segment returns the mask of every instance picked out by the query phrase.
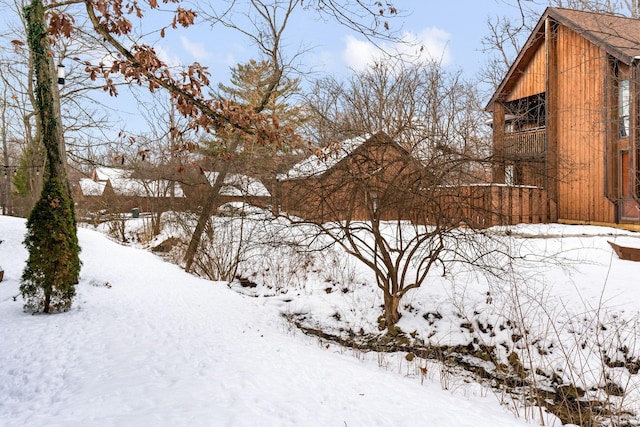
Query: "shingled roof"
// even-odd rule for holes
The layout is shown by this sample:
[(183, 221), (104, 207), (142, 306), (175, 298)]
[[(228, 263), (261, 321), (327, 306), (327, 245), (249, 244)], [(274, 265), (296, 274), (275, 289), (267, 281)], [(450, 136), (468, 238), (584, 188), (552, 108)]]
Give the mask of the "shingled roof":
[(630, 64), (636, 56), (640, 56), (640, 20), (616, 15), (575, 10), (562, 8), (548, 7), (543, 14), (524, 46), (519, 53), (502, 82), (487, 105), (486, 110), (491, 111), (494, 101), (511, 85), (518, 74), (532, 57), (537, 49), (544, 40), (545, 30), (545, 23), (548, 18), (578, 33), (585, 38), (603, 49), (609, 54), (623, 63)]
[(392, 145), (405, 154), (410, 155), (408, 151), (382, 131), (372, 134), (366, 134), (345, 140), (339, 143), (331, 145), (320, 150), (316, 153), (296, 164), (287, 172), (277, 176), (277, 181), (282, 181), (311, 178), (320, 178), (347, 158), (356, 152), (371, 144), (387, 144)]
[[(632, 18), (608, 14), (581, 11), (559, 8), (547, 8), (546, 15), (565, 25), (590, 40), (595, 44), (602, 47), (609, 53), (621, 61), (629, 64), (634, 57), (640, 55), (640, 20)], [(545, 16), (544, 14), (537, 26), (543, 26)]]

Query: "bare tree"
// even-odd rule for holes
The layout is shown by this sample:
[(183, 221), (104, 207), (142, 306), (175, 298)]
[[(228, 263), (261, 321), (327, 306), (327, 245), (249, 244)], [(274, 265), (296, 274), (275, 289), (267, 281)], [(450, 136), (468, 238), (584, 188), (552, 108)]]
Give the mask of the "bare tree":
[(0, 177), (1, 179), (4, 174), (4, 180), (0, 186), (4, 188), (3, 189), (1, 198), (2, 202), (2, 215), (11, 215), (13, 210), (12, 201), (12, 173), (10, 173), (10, 166), (9, 162), (11, 161), (8, 137), (9, 132), (8, 125), (8, 105), (7, 87), (4, 85), (2, 97), (0, 99), (0, 119), (2, 122), (2, 126), (0, 129), (0, 137), (2, 141), (2, 154), (4, 161), (2, 170), (3, 174)]
[[(4, 123), (8, 133), (8, 140), (19, 148), (22, 154), (8, 165), (15, 173), (15, 188), (18, 194), (14, 201), (15, 214), (27, 216), (41, 193), (44, 175), (45, 157), (35, 107), (33, 70), (29, 60), (29, 53), (24, 41), (26, 34), (26, 23), (21, 11), (28, 2), (24, 0), (4, 0), (0, 2), (11, 19), (7, 20), (8, 24), (0, 45), (3, 68), (0, 84), (7, 89), (7, 119)], [(53, 88), (56, 113), (61, 116), (61, 131), (64, 136), (61, 150), (67, 153), (62, 160), (66, 163), (68, 154), (75, 168), (83, 166), (78, 162), (84, 162), (108, 140), (104, 133), (100, 142), (95, 134), (117, 127), (109, 116), (115, 110), (95, 100), (95, 91), (103, 92), (103, 85), (93, 81), (84, 71), (82, 64), (77, 63), (77, 58), (86, 55), (100, 55), (102, 41), (80, 31), (70, 33), (69, 38), (48, 39), (51, 43), (51, 66), (63, 65), (66, 72), (64, 85), (55, 84)]]
[(468, 176), (459, 176), (457, 183), (483, 181), (484, 170), (479, 166), (485, 162), (490, 151), (490, 136), (484, 123), (485, 117), (481, 111), (481, 102), (474, 82), (464, 80), (460, 71), (446, 70), (436, 61), (408, 64), (399, 60), (389, 60), (384, 63), (375, 63), (366, 70), (355, 74), (345, 83), (332, 78), (325, 78), (317, 82), (307, 104), (310, 119), (305, 125), (305, 135), (318, 146), (369, 133), (381, 131), (399, 143), (417, 158), (428, 158), (446, 153), (454, 153), (469, 160)]
[(392, 333), (399, 318), (401, 300), (409, 291), (423, 285), (436, 267), (443, 267), (450, 260), (471, 257), (480, 265), (485, 246), (475, 246), (469, 243), (474, 236), (469, 229), (460, 228), (461, 223), (473, 224), (448, 190), (458, 184), (473, 181), (475, 168), (471, 167), (483, 153), (481, 141), (485, 141), (480, 125), (481, 115), (472, 112), (477, 106), (473, 96), (463, 96), (469, 89), (456, 73), (446, 72), (436, 63), (409, 66), (376, 64), (366, 71), (356, 75), (346, 84), (324, 80), (329, 90), (317, 92), (312, 109), (321, 114), (318, 123), (320, 133), (334, 138), (352, 136), (344, 142), (335, 142), (297, 165), (288, 174), (281, 176), (282, 210), (294, 223), (314, 225), (318, 231), (358, 259), (375, 273), (377, 287), (382, 291), (384, 302), (384, 326)]
[[(291, 126), (280, 126), (280, 118), (275, 114), (273, 98), (277, 97), (289, 83), (283, 83), (283, 78), (292, 64), (283, 57), (282, 44), (284, 32), (294, 12), (303, 6), (303, 2), (298, 0), (289, 0), (285, 2), (268, 2), (257, 0), (251, 0), (249, 9), (245, 13), (251, 24), (251, 29), (242, 28), (222, 14), (212, 12), (207, 15), (212, 22), (219, 22), (244, 34), (256, 45), (263, 56), (260, 89), (255, 91), (257, 98), (240, 100), (245, 109), (257, 114), (264, 113), (276, 121), (272, 123), (276, 130), (280, 130), (278, 138), (271, 140), (271, 145), (278, 147), (295, 144), (295, 135)], [(218, 174), (211, 188), (209, 196), (203, 205), (199, 219), (184, 257), (185, 270), (190, 272), (200, 240), (231, 165), (228, 161), (221, 161), (218, 167)], [(356, 7), (366, 15), (374, 17), (373, 25), (367, 26), (360, 23), (349, 6), (340, 5), (331, 1), (322, 0), (315, 5), (319, 11), (331, 13), (340, 22), (361, 31), (365, 28), (373, 29), (372, 35), (380, 34), (377, 29), (380, 24), (377, 16), (383, 16), (387, 13), (383, 7), (372, 9), (377, 3), (371, 4), (358, 0)], [(233, 131), (233, 123), (228, 123), (225, 131), (217, 130), (217, 140), (225, 141), (224, 150), (227, 156), (236, 152), (247, 140), (247, 136), (242, 136)], [(264, 144), (264, 138), (261, 131), (252, 135), (253, 144)], [(398, 11), (388, 4), (388, 13), (394, 15)], [(388, 23), (382, 25), (388, 31)], [(227, 95), (233, 95), (227, 88)]]

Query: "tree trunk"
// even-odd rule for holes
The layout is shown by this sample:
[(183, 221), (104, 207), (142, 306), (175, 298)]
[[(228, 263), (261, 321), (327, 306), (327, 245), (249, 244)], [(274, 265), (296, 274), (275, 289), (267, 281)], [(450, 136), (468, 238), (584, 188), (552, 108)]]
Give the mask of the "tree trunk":
[(6, 116), (7, 102), (7, 90), (6, 86), (3, 94), (1, 115), (2, 121), (2, 127), (0, 131), (2, 135), (2, 145), (4, 161), (4, 177), (5, 183), (4, 192), (3, 215), (12, 215), (13, 213), (11, 194), (12, 176), (9, 169), (9, 161), (7, 120)]
[(396, 295), (392, 295), (384, 291), (384, 309), (385, 325), (388, 331), (391, 331), (395, 325), (399, 320), (401, 316), (398, 310), (401, 297)]
[[(45, 23), (45, 11), (42, 0), (32, 0), (30, 4), (22, 8), (27, 25), (27, 36), (31, 62), (35, 79), (35, 108), (38, 118), (38, 131), (42, 138), (46, 154), (45, 185), (38, 202), (29, 216), (24, 243), (30, 253), (22, 276), (20, 289), (26, 305), (38, 310), (39, 302), (32, 301), (38, 298), (38, 292), (34, 292), (34, 286), (44, 290), (44, 310), (49, 313), (52, 303), (55, 310), (65, 310), (70, 307), (75, 293), (75, 285), (79, 280), (80, 265), (78, 240), (74, 208), (65, 167), (61, 120), (56, 105), (57, 87), (52, 75), (50, 43)], [(62, 264), (58, 265), (59, 260), (65, 260)], [(52, 269), (50, 263), (57, 263)]]
[(43, 309), (43, 313), (50, 313), (51, 293), (51, 289), (49, 288), (45, 288), (44, 293), (45, 291), (45, 297)]
[[(230, 166), (230, 161), (224, 161), (213, 185), (210, 190), (206, 200), (202, 207), (202, 211), (186, 252), (184, 257), (185, 271), (190, 272), (200, 243), (201, 237), (205, 229), (214, 207), (219, 198), (219, 194), (228, 173)], [(234, 154), (238, 146), (238, 142), (235, 138), (226, 152)]]
[(160, 234), (162, 229), (161, 228), (162, 222), (161, 218), (164, 211), (164, 210), (159, 208), (155, 211), (151, 213), (151, 231), (152, 237), (156, 237)]
[(65, 190), (70, 200), (72, 199), (71, 187), (68, 178), (68, 173), (66, 147), (64, 136), (64, 131), (62, 125), (62, 116), (60, 100), (60, 94), (57, 79), (57, 67), (54, 62), (53, 57), (49, 57), (49, 71), (52, 79), (51, 90), (53, 101), (53, 113), (57, 119), (58, 125), (56, 129), (58, 146), (57, 151), (59, 154), (59, 164), (55, 166), (59, 169), (56, 172), (57, 176), (62, 182)]
[(25, 15), (29, 36), (29, 44), (36, 83), (36, 108), (42, 128), (41, 134), (47, 158), (45, 179), (59, 179), (67, 193), (69, 188), (64, 159), (63, 160), (64, 151), (62, 137), (62, 131), (56, 98), (58, 89), (52, 75), (52, 65), (44, 21), (44, 7), (41, 1), (33, 1), (30, 6), (25, 8)]

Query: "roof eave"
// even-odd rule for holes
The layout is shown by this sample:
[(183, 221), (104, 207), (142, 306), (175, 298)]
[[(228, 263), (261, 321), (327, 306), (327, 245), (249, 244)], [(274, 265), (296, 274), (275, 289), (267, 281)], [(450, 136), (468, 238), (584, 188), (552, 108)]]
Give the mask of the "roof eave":
[[(621, 62), (630, 65), (636, 57), (631, 56), (588, 31), (586, 31), (577, 23), (560, 13), (556, 8), (548, 7), (542, 15), (528, 39), (511, 66), (490, 100), (485, 107), (485, 111), (493, 111), (493, 105), (508, 89), (517, 70), (521, 69), (521, 65), (539, 46), (545, 39), (544, 30), (545, 21), (549, 18), (580, 34), (585, 38), (600, 47), (610, 55)], [(638, 53), (640, 56), (640, 49)]]
[(519, 70), (522, 63), (537, 49), (544, 39), (544, 27), (546, 19), (550, 16), (550, 12), (551, 8), (547, 8), (537, 23), (523, 47), (509, 69), (502, 81), (485, 107), (485, 111), (489, 112), (493, 111), (493, 104), (501, 97), (505, 90), (511, 82), (517, 70)]

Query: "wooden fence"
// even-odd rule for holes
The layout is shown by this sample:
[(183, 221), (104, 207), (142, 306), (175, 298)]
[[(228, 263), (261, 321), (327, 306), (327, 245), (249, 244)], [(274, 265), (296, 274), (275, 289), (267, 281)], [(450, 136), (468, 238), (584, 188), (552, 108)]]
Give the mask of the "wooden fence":
[[(546, 190), (538, 187), (520, 186), (510, 186), (499, 184), (480, 184), (451, 187), (443, 187), (437, 190), (429, 202), (434, 204), (437, 208), (430, 207), (419, 209), (413, 219), (420, 223), (433, 223), (437, 216), (443, 216), (451, 221), (465, 223), (473, 227), (485, 228), (497, 225), (511, 225), (521, 223), (547, 223), (557, 221), (557, 209), (554, 202), (548, 199)], [(423, 213), (437, 213), (430, 218)]]
[[(476, 184), (469, 185), (438, 187), (411, 194), (407, 193), (378, 206), (377, 217), (381, 220), (407, 220), (417, 224), (465, 224), (472, 227), (484, 228), (499, 225), (511, 225), (521, 223), (548, 223), (557, 221), (557, 210), (554, 203), (548, 199), (547, 192), (543, 188), (527, 186), (509, 186), (502, 184)], [(314, 188), (308, 185), (282, 187), (277, 204), (284, 212), (313, 221), (371, 220), (373, 213), (371, 195), (363, 191), (355, 192), (345, 187), (341, 191), (323, 192), (320, 187)]]

